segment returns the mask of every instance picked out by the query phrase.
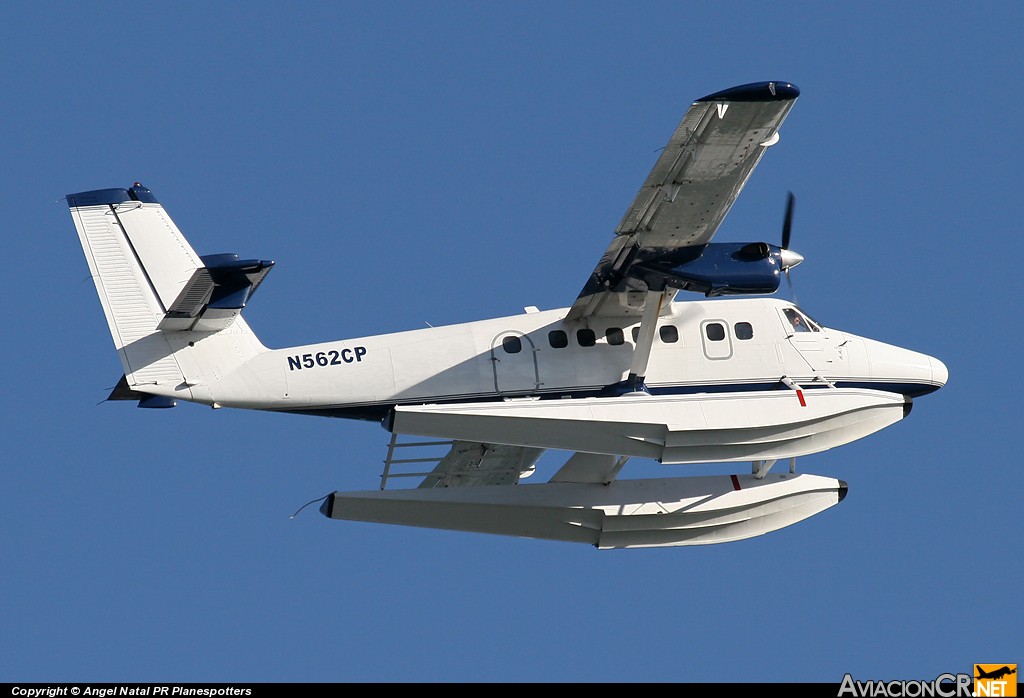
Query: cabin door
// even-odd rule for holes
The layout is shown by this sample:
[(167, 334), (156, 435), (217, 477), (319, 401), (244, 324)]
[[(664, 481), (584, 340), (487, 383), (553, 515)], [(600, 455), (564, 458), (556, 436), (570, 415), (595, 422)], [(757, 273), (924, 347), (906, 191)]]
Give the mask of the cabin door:
[(491, 343), (490, 358), (493, 367), (495, 391), (500, 394), (519, 394), (536, 392), (540, 386), (539, 369), (537, 361), (537, 350), (530, 337), (519, 331), (511, 330), (497, 334)]

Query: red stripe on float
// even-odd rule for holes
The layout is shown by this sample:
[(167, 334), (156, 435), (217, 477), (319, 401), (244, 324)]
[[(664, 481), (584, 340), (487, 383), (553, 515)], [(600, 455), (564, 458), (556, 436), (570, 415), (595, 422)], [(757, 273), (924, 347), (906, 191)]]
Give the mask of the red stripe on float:
[(804, 399), (803, 391), (798, 389), (796, 392), (800, 403), (802, 407), (806, 407), (805, 397)]
[(741, 488), (737, 475), (733, 474), (731, 477), (734, 489), (734, 490), (739, 491)]

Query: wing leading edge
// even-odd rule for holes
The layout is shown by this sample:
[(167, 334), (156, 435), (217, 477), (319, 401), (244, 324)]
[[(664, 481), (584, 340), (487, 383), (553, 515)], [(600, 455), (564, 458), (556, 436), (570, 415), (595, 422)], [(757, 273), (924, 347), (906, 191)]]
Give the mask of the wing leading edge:
[(762, 82), (735, 87), (703, 97), (690, 106), (616, 230), (614, 237), (566, 317), (570, 321), (597, 315), (642, 313), (648, 287), (634, 266), (662, 258), (681, 249), (706, 245), (712, 238), (767, 148), (778, 141), (779, 129), (800, 94), (798, 88), (787, 82)]

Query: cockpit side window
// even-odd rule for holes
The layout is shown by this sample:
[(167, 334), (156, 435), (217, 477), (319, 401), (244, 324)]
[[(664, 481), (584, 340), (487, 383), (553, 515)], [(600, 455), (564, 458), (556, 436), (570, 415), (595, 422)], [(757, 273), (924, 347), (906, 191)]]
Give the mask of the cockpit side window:
[(820, 328), (815, 323), (811, 321), (805, 316), (794, 308), (785, 308), (783, 311), (794, 332), (820, 332)]

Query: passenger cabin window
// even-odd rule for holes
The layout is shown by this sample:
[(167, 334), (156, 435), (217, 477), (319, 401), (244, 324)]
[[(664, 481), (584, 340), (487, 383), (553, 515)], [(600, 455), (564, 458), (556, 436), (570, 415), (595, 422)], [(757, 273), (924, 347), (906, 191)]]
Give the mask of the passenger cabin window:
[(714, 322), (716, 323), (710, 323), (705, 326), (705, 331), (707, 338), (711, 341), (721, 341), (725, 339), (725, 327), (720, 323)]
[(596, 341), (596, 336), (593, 330), (586, 328), (577, 330), (576, 336), (578, 344), (582, 347), (590, 347), (595, 345)]
[(510, 354), (519, 353), (522, 349), (522, 344), (521, 339), (517, 336), (507, 336), (502, 339), (502, 346), (505, 352)]
[(639, 328), (640, 327), (636, 326), (632, 328), (631, 333), (632, 339), (635, 344), (638, 340), (639, 332)]
[(552, 348), (564, 348), (568, 346), (568, 338), (566, 332), (562, 330), (553, 330), (548, 333), (548, 337), (549, 343)]
[(783, 311), (795, 332), (820, 332), (820, 328), (814, 323), (809, 320), (802, 314), (794, 308), (787, 308)]
[(723, 320), (705, 320), (700, 325), (700, 333), (701, 343), (704, 355), (707, 359), (715, 361), (729, 359), (733, 356), (732, 340), (728, 330), (728, 324)]
[(661, 340), (665, 343), (674, 343), (678, 341), (679, 337), (677, 328), (673, 325), (663, 325), (660, 329), (660, 334)]
[(751, 324), (747, 322), (739, 322), (734, 325), (734, 329), (737, 340), (749, 340), (753, 338), (753, 329)]
[(607, 341), (609, 345), (622, 345), (624, 342), (624, 336), (621, 328), (612, 327), (606, 330), (605, 335)]

